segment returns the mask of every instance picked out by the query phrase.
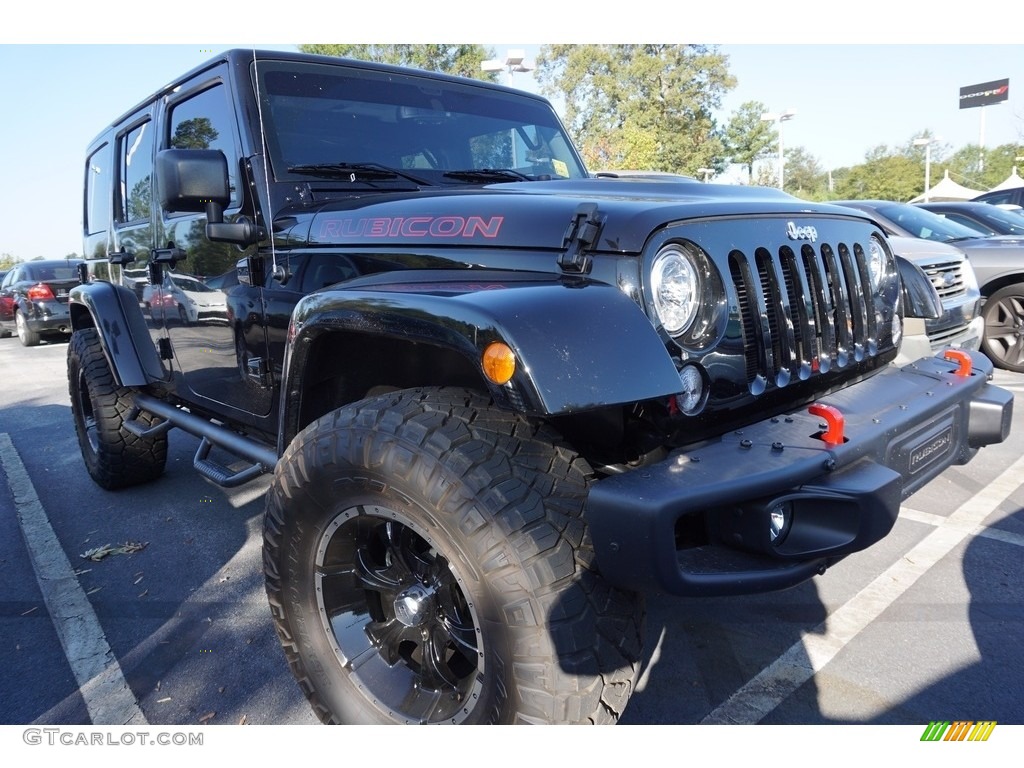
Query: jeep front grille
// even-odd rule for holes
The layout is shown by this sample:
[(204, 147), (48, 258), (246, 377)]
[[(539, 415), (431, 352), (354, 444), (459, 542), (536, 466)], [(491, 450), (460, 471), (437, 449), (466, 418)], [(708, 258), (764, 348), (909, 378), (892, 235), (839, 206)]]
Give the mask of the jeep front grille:
[(734, 250), (729, 254), (729, 266), (742, 327), (747, 380), (756, 395), (768, 385), (784, 386), (794, 378), (805, 379), (836, 367), (841, 368), (877, 352), (878, 333), (874, 303), (861, 247), (857, 245), (801, 244), (798, 251), (787, 245), (774, 251), (761, 247), (750, 253)]

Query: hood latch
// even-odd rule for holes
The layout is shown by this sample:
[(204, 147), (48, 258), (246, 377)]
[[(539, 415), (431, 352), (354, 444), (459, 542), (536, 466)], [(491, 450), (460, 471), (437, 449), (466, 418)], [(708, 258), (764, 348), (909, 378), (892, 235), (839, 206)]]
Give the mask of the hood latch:
[(587, 251), (596, 244), (605, 218), (598, 213), (597, 203), (584, 203), (577, 208), (563, 238), (563, 251), (558, 260), (559, 265), (564, 272), (581, 274), (589, 271), (591, 261)]

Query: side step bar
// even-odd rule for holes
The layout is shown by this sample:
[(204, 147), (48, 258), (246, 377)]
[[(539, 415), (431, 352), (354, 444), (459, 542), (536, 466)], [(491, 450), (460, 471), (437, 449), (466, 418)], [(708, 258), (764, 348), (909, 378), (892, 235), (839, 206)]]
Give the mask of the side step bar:
[[(150, 396), (136, 393), (134, 397), (135, 405), (124, 422), (125, 429), (142, 438), (165, 433), (175, 426), (202, 439), (194, 459), (194, 468), (213, 483), (223, 487), (235, 487), (251, 480), (265, 472), (272, 472), (276, 466), (278, 458), (276, 450), (259, 442)], [(240, 470), (232, 470), (210, 459), (209, 455), (214, 445), (249, 461), (251, 465)], [(165, 420), (150, 428), (135, 420), (143, 410)]]

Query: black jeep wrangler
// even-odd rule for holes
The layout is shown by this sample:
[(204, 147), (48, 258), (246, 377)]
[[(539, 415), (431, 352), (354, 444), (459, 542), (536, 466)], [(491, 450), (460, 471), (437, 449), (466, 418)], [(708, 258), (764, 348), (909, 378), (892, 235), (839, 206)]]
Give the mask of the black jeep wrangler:
[[(933, 314), (937, 297), (926, 277), (894, 256), (879, 226), (852, 210), (811, 204), (768, 189), (589, 176), (549, 103), (536, 96), (474, 81), (353, 61), (269, 52), (233, 51), (200, 66), (123, 115), (90, 145), (85, 168), (85, 245), (89, 263), (72, 295), (68, 376), (75, 425), (88, 473), (107, 490), (153, 480), (164, 470), (169, 430), (179, 428), (200, 438), (194, 466), (212, 482), (228, 487), (273, 472), (265, 513), (264, 562), (272, 616), (292, 670), (322, 721), (347, 723), (614, 722), (630, 697), (641, 656), (645, 591), (707, 596), (758, 592), (796, 585), (888, 534), (904, 498), (944, 470), (1008, 435), (1013, 396), (989, 383), (992, 366), (979, 354), (952, 349), (902, 368), (894, 365), (905, 317)], [(127, 266), (149, 270), (143, 295), (124, 285)], [(226, 287), (202, 291), (191, 278), (214, 275)]]

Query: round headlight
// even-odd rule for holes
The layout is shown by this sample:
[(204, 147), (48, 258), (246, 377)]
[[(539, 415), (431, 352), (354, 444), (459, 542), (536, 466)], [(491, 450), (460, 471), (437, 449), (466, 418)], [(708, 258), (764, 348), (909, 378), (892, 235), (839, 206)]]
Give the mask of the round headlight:
[(885, 270), (886, 260), (886, 251), (877, 236), (871, 235), (869, 242), (867, 260), (867, 264), (872, 291), (876, 291), (878, 288)]
[(699, 272), (689, 256), (677, 247), (670, 246), (657, 255), (653, 264), (651, 281), (653, 300), (658, 319), (669, 335), (675, 335), (685, 332), (693, 322), (699, 308), (700, 282)]

